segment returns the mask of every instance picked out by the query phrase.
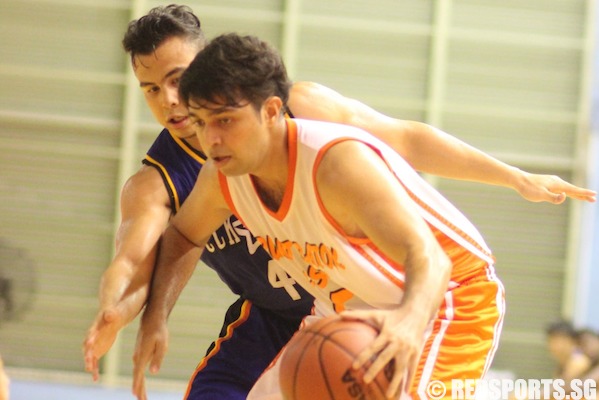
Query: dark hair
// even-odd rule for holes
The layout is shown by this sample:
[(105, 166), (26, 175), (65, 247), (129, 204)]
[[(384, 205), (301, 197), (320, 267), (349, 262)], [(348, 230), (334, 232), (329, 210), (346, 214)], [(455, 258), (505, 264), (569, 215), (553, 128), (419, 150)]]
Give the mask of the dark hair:
[(582, 328), (576, 331), (576, 336), (579, 338), (584, 335), (588, 335), (592, 336), (599, 337), (599, 333), (591, 328), (585, 327), (586, 328)]
[(549, 324), (546, 328), (546, 334), (550, 336), (555, 334), (559, 334), (569, 336), (575, 339), (577, 335), (574, 326), (568, 321), (560, 320)]
[(286, 69), (279, 53), (269, 44), (254, 36), (242, 36), (231, 33), (216, 37), (198, 54), (183, 74), (180, 81), (179, 88), (181, 99), (187, 104), (192, 97), (194, 101), (203, 101), (235, 107), (241, 106), (243, 102), (248, 101), (258, 111), (267, 97), (278, 96), (285, 105), (289, 96), (291, 83), (287, 75)]
[(130, 53), (132, 62), (137, 54), (148, 55), (155, 51), (164, 41), (173, 37), (180, 37), (197, 42), (199, 51), (201, 45), (205, 45), (205, 38), (199, 18), (195, 15), (190, 7), (182, 5), (171, 4), (167, 6), (160, 6), (153, 8), (145, 15), (136, 20), (131, 21), (128, 26), (127, 30), (122, 41), (122, 45), (126, 52)]

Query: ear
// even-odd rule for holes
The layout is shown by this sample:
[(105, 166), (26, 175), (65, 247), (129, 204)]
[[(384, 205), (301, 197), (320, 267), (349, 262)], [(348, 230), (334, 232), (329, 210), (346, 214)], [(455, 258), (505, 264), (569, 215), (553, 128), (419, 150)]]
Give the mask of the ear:
[(271, 125), (278, 121), (282, 114), (283, 103), (281, 99), (277, 96), (270, 96), (263, 104), (263, 111), (266, 123)]

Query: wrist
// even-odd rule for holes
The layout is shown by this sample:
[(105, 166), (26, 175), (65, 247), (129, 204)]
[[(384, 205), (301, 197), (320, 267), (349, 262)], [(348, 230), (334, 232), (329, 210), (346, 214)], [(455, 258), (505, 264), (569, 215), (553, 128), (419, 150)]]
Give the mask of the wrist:
[(509, 176), (507, 182), (509, 187), (516, 191), (517, 193), (521, 193), (526, 186), (526, 173), (522, 170), (514, 166), (510, 166), (509, 172)]

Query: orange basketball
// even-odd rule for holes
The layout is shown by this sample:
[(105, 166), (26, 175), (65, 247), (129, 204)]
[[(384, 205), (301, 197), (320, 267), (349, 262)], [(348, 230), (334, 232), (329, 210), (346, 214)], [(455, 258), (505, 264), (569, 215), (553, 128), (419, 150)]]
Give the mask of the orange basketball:
[(357, 399), (372, 400), (383, 400), (394, 371), (394, 365), (392, 361), (381, 371), (373, 382), (367, 385), (363, 382), (362, 378), (369, 364), (358, 370), (352, 368), (353, 360), (378, 336), (378, 331), (367, 323), (355, 320), (343, 320), (338, 315), (323, 319), (305, 328), (299, 330), (289, 342), (280, 362), (280, 386), (285, 399), (292, 400), (353, 400)]

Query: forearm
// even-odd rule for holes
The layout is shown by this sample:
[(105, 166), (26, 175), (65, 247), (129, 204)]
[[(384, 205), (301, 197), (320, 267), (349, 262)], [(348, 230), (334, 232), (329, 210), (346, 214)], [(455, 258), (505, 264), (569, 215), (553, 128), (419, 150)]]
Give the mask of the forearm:
[(131, 321), (139, 314), (146, 302), (149, 291), (151, 280), (151, 274), (152, 268), (137, 268), (131, 263), (116, 259), (103, 274), (100, 285), (100, 305), (102, 309), (120, 308), (124, 326)]
[(158, 259), (152, 280), (151, 291), (148, 300), (148, 304), (145, 314), (149, 314), (156, 315), (160, 318), (167, 319), (181, 293), (192, 275), (199, 260), (203, 247), (199, 247), (192, 243), (175, 228), (170, 224), (164, 233)]
[[(404, 295), (400, 306), (410, 311), (414, 315), (427, 316), (427, 322), (437, 314), (439, 308), (443, 301), (448, 285), (452, 266), (451, 262), (447, 256), (438, 246), (436, 242), (431, 242), (428, 246), (429, 248), (416, 251), (409, 251), (405, 263), (406, 282), (405, 286)], [(419, 242), (418, 247), (422, 246)]]
[(434, 127), (423, 123), (412, 121), (403, 121), (404, 130), (407, 136), (403, 141), (405, 146), (402, 156), (416, 169), (422, 172), (448, 178), (473, 181), (516, 189), (522, 176), (522, 171), (498, 160), (489, 155)]

